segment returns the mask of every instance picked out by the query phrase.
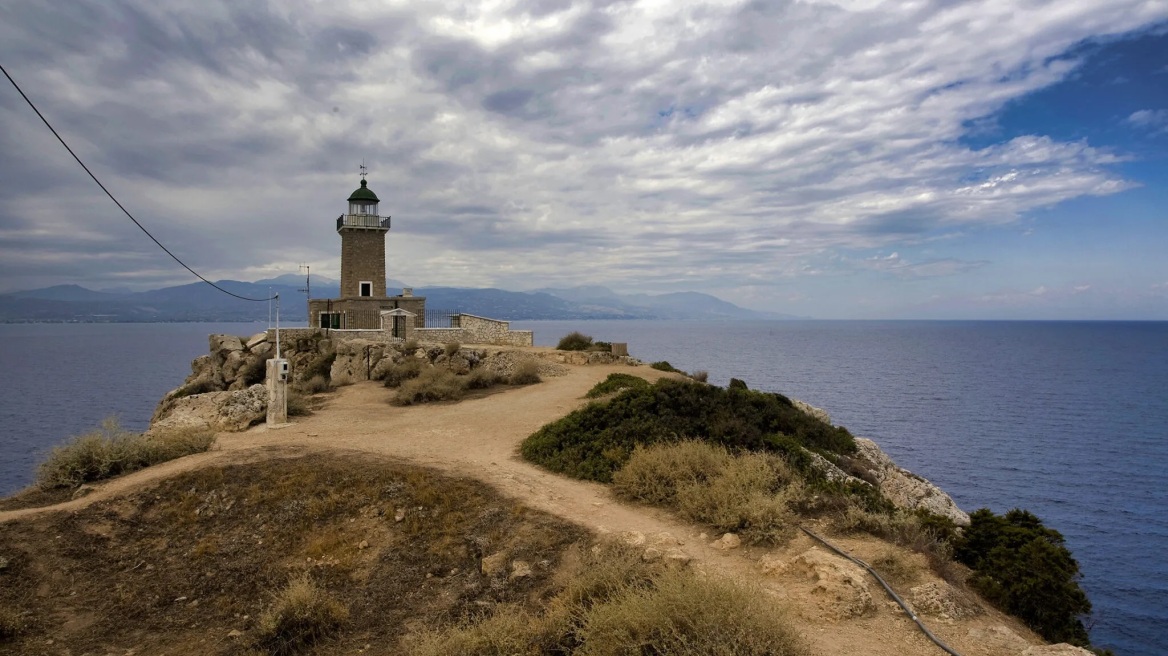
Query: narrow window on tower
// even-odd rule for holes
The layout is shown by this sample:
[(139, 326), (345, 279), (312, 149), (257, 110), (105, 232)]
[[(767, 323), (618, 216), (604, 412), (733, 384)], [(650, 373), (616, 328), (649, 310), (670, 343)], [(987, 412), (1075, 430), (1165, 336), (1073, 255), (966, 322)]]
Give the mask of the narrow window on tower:
[(372, 296), (372, 281), (361, 281), (359, 284), (359, 295), (362, 297), (368, 297)]

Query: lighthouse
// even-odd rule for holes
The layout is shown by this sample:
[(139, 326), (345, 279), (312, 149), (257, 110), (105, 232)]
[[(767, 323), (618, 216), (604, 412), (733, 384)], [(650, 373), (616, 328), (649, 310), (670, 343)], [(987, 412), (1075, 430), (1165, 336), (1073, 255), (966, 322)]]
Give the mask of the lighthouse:
[(359, 186), (347, 199), (347, 212), (336, 218), (336, 231), (341, 239), (341, 270), (340, 297), (330, 299), (309, 299), (308, 304), (309, 321), (311, 326), (333, 330), (388, 330), (396, 337), (404, 338), (414, 327), (423, 327), (425, 309), (425, 297), (413, 296), (411, 289), (403, 289), (401, 295), (387, 296), (386, 275), (386, 237), (391, 225), (391, 216), (380, 216), (380, 199), (368, 185), (366, 168), (362, 164)]

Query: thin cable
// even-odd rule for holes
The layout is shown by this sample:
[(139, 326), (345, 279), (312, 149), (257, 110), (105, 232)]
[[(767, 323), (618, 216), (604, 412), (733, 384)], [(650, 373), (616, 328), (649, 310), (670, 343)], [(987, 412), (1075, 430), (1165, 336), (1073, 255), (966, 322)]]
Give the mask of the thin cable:
[(928, 629), (915, 613), (875, 570), (863, 561), (850, 555), (824, 538), (803, 526), (798, 526), (802, 531), (811, 537), (820, 542), (839, 555), (862, 567), (878, 581), (888, 594), (901, 608), (927, 637), (941, 649), (952, 656), (962, 656), (957, 652), (953, 650)]
[(31, 100), (1, 64), (0, 69), (18, 92), (37, 115), (69, 153), (101, 189), (133, 223), (159, 247), (184, 268), (205, 283), (226, 294), (245, 301), (262, 302), (272, 300), (267, 298), (253, 298), (240, 295), (227, 290), (204, 277), (181, 260), (157, 239), (123, 206), (82, 161), (47, 120)]

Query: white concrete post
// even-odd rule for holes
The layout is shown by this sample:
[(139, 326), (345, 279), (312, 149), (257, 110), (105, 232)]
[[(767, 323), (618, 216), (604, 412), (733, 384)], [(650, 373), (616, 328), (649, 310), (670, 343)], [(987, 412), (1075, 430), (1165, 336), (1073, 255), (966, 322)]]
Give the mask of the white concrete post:
[(287, 423), (287, 383), (289, 364), (288, 359), (277, 358), (266, 360), (266, 384), (268, 391), (267, 417), (266, 422), (268, 426), (277, 426)]

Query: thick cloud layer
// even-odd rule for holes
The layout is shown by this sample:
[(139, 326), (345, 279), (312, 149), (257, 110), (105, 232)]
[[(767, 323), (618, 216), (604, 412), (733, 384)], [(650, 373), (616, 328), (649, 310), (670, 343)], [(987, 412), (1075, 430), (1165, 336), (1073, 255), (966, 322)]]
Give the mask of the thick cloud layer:
[[(1084, 141), (1060, 141), (1035, 133), (976, 148), (963, 137), (1007, 103), (1072, 75), (1078, 62), (1065, 54), (1086, 39), (1112, 38), (1168, 19), (1164, 0), (801, 1), (677, 3), (564, 1), (375, 3), (102, 2), (85, 6), (15, 0), (0, 10), (0, 59), (79, 153), (133, 212), (192, 265), (214, 277), (254, 278), (291, 272), (303, 261), (323, 273), (336, 270), (340, 243), (332, 229), (363, 159), (392, 224), (389, 275), (418, 283), (524, 288), (598, 283), (635, 290), (751, 289), (738, 296), (778, 310), (798, 294), (799, 281), (826, 275), (883, 276), (887, 281), (961, 275), (987, 262), (949, 258), (909, 262), (892, 251), (1001, 224), (1075, 197), (1112, 195), (1131, 186), (1114, 168), (1123, 155)], [(75, 281), (94, 286), (188, 281), (89, 182), (10, 88), (0, 101), (0, 275), (5, 289)], [(1121, 118), (1151, 131), (1164, 128), (1160, 107)]]

